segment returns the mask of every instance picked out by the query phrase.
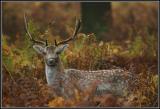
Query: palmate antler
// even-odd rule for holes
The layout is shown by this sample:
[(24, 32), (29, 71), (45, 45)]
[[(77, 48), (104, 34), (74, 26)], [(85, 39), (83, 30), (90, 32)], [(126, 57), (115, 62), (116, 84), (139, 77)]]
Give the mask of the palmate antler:
[(69, 42), (70, 41), (75, 40), (76, 37), (80, 28), (81, 24), (81, 22), (79, 18), (78, 20), (76, 19), (75, 29), (73, 35), (67, 39), (59, 42), (57, 43), (56, 39), (55, 42), (55, 46), (57, 46), (61, 44), (65, 44)]
[(36, 40), (32, 37), (28, 29), (28, 25), (26, 17), (26, 14), (24, 14), (24, 18), (25, 28), (28, 35), (30, 39), (33, 43), (42, 44), (43, 45), (48, 46), (48, 43), (46, 39), (46, 42), (37, 40)]

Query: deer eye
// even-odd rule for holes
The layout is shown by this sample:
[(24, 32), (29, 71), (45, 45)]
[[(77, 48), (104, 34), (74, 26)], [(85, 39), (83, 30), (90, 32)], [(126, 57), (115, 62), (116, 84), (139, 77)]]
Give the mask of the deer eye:
[(56, 54), (58, 55), (62, 52), (59, 51), (57, 51)]
[(58, 62), (58, 58), (55, 58), (55, 62)]
[(44, 52), (44, 56), (45, 55), (48, 53)]

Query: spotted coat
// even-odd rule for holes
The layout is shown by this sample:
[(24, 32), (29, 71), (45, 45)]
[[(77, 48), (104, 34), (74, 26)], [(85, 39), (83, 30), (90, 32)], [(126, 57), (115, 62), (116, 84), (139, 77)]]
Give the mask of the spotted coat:
[[(54, 82), (54, 87), (55, 85), (57, 90), (58, 89), (62, 91), (63, 88), (73, 89), (73, 86), (74, 88), (76, 83), (76, 87), (77, 85), (79, 89), (83, 91), (84, 90), (90, 87), (94, 82), (94, 81), (98, 81), (97, 87), (96, 89), (96, 93), (94, 94), (110, 93), (121, 96), (126, 96), (129, 92), (129, 87), (127, 87), (131, 84), (129, 82), (133, 80), (131, 79), (135, 79), (134, 78), (133, 74), (129, 72), (122, 69), (103, 70), (93, 71), (88, 71), (73, 69), (65, 69), (64, 72), (57, 75)], [(68, 93), (64, 90), (63, 90), (64, 92), (62, 93)], [(74, 92), (68, 92), (71, 94)], [(61, 79), (61, 83), (60, 85), (60, 81)]]

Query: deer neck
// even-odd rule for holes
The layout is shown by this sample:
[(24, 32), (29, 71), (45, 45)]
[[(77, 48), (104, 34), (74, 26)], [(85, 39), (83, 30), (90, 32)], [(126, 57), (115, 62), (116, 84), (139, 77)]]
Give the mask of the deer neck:
[(62, 63), (60, 60), (58, 64), (56, 65), (58, 66), (47, 66), (49, 65), (45, 64), (45, 69), (46, 79), (49, 86), (52, 86), (56, 81), (56, 77), (64, 72), (64, 68)]

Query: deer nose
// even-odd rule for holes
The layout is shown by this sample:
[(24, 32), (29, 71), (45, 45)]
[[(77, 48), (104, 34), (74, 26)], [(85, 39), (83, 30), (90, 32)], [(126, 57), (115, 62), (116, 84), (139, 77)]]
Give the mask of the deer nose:
[(57, 63), (57, 59), (55, 58), (50, 58), (47, 60), (47, 64), (51, 66), (55, 66)]
[(52, 58), (51, 58), (47, 61), (51, 64), (54, 63), (54, 59)]

